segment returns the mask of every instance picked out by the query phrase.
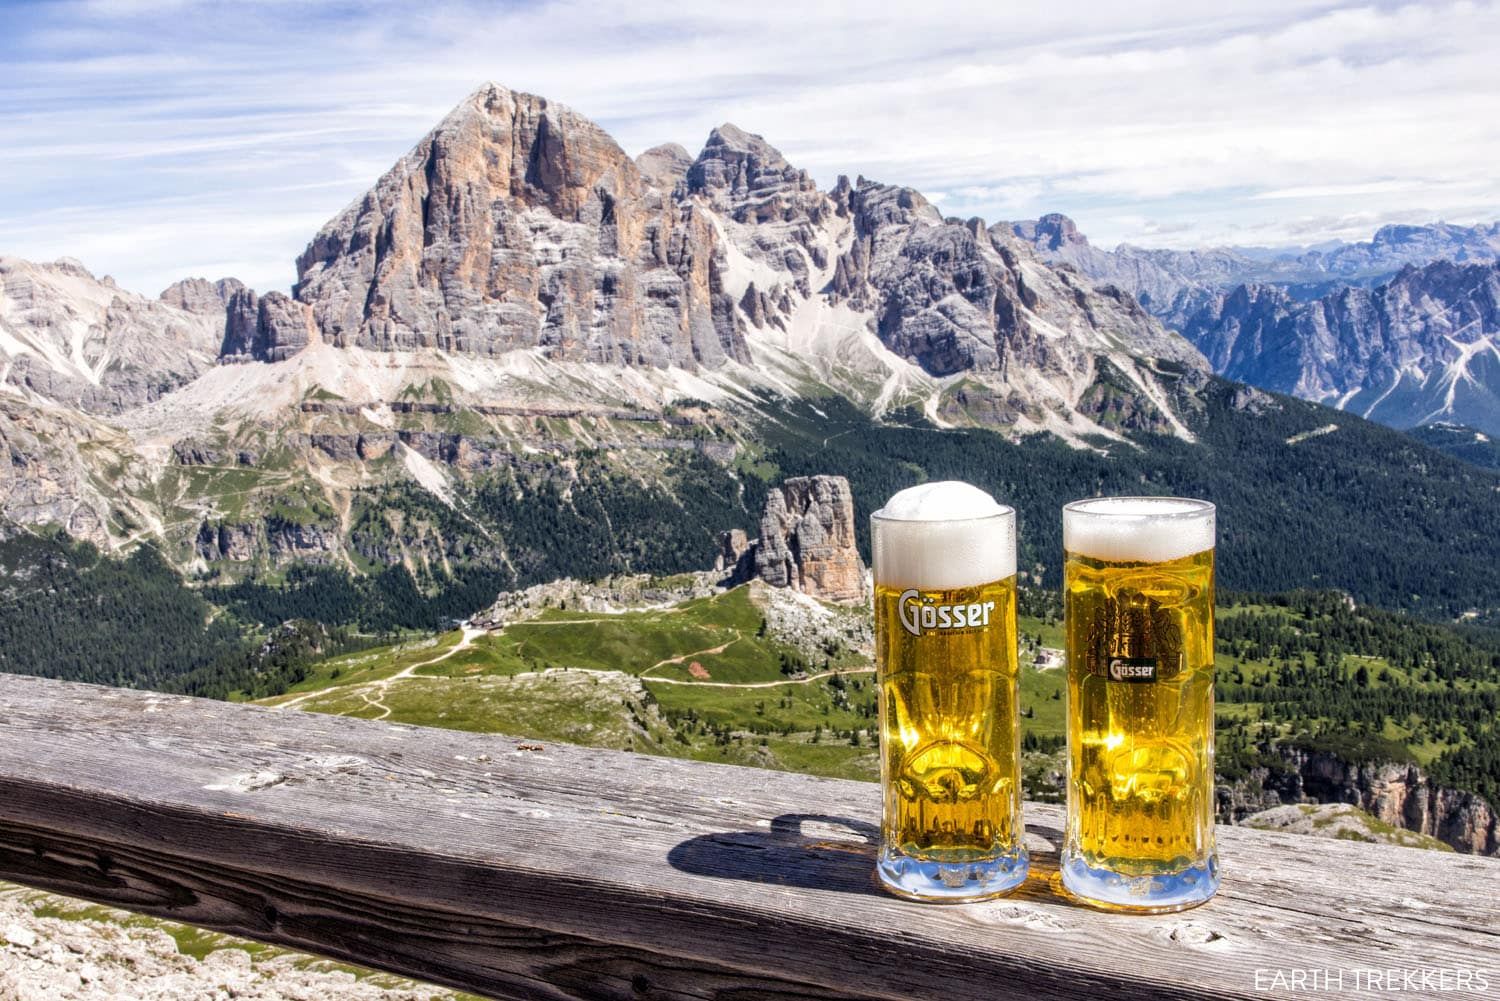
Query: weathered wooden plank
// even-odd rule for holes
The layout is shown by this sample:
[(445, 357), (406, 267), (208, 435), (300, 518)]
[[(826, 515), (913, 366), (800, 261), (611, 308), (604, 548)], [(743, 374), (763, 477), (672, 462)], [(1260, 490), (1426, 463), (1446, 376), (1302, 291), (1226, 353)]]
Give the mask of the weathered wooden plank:
[(1500, 986), (1500, 860), (1220, 828), (1225, 884), (1215, 902), (1181, 915), (1138, 917), (1099, 913), (1069, 904), (1053, 886), (1062, 815), (1056, 806), (1027, 805), (1035, 875), (1014, 898), (963, 907), (920, 906), (885, 897), (870, 880), (878, 799), (872, 785), (548, 744), (540, 753), (513, 738), (457, 733), (0, 675), (0, 877), (506, 998), (1067, 998), (1086, 993), (1131, 998), (1327, 996), (1314, 977), (1341, 971), (1346, 987), (1371, 987), (1366, 971), (1446, 971), (1445, 997), (1493, 996)]

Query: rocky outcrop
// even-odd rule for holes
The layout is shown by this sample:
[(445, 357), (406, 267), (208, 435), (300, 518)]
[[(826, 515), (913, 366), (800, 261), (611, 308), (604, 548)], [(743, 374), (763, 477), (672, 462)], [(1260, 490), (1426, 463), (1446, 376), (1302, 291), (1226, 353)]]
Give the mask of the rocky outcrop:
[(288, 1001), (292, 999), (338, 999), (342, 1001), (457, 1001), (455, 992), (388, 976), (364, 977), (344, 965), (198, 929), (191, 930), (192, 949), (183, 947), (185, 928), (113, 909), (0, 884), (0, 998), (40, 1001), (201, 1001), (229, 997), (245, 1001)]
[(439, 349), (484, 356), (537, 347), (552, 359), (643, 366), (715, 367), (731, 359), (749, 360), (740, 324), (720, 284), (712, 223), (702, 211), (655, 188), (610, 137), (589, 120), (554, 102), (489, 84), (468, 98), (364, 196), (320, 232), (298, 260), (297, 298), (311, 306), (318, 328), (337, 345), (387, 350)]
[(343, 537), (337, 523), (326, 524), (295, 522), (271, 514), (261, 521), (252, 523), (212, 523), (205, 520), (200, 526), (194, 548), (197, 556), (207, 562), (250, 563), (265, 553), (275, 565), (297, 562), (322, 565), (330, 563), (341, 548)]
[(750, 547), (750, 541), (745, 531), (741, 529), (732, 529), (720, 533), (719, 542), (719, 551), (714, 564), (715, 571), (723, 573), (733, 572), (739, 567)]
[(1246, 778), (1219, 787), (1217, 797), (1221, 817), (1234, 821), (1283, 804), (1346, 803), (1359, 807), (1382, 823), (1435, 838), (1462, 852), (1484, 855), (1500, 855), (1500, 816), (1492, 805), (1474, 793), (1436, 785), (1417, 765), (1393, 762), (1350, 763), (1332, 752), (1280, 745), (1274, 749), (1284, 765), (1255, 768)]
[(191, 466), (215, 466), (224, 464), (224, 455), (212, 446), (203, 442), (190, 439), (184, 439), (172, 444), (173, 459), (177, 464)]
[(195, 553), (208, 563), (223, 560), (238, 563), (253, 561), (259, 549), (259, 531), (256, 525), (248, 524), (210, 523), (206, 521), (201, 524), (195, 543)]
[(180, 465), (191, 466), (236, 466), (246, 468), (254, 468), (260, 459), (255, 451), (248, 449), (223, 449), (197, 439), (187, 438), (175, 442), (172, 446), (173, 461)]
[(1072, 249), (1089, 247), (1087, 238), (1079, 232), (1073, 220), (1060, 213), (1048, 213), (1033, 221), (1014, 222), (1009, 224), (1014, 234), (1044, 254), (1056, 255)]
[(318, 339), (311, 308), (275, 290), (259, 297), (253, 290), (242, 288), (231, 295), (226, 304), (224, 336), (218, 360), (228, 363), (256, 361), (265, 362), (278, 362), (290, 357)]
[(775, 587), (795, 589), (819, 599), (836, 602), (863, 601), (868, 595), (865, 569), (856, 544), (852, 493), (845, 477), (822, 475), (789, 479), (769, 492), (758, 539), (745, 545), (743, 533), (724, 532), (716, 565), (723, 570), (732, 565), (731, 584), (758, 578)]
[(663, 578), (646, 574), (619, 574), (588, 582), (564, 578), (498, 594), (495, 604), (471, 617), (471, 624), (481, 628), (496, 629), (533, 618), (550, 608), (609, 614), (617, 613), (623, 609), (657, 607), (710, 596), (718, 592), (711, 571)]
[[(110, 449), (109, 431), (87, 415), (33, 407), (0, 394), (0, 517), (20, 525), (61, 527), (69, 536), (106, 547), (110, 541), (110, 522), (114, 511), (127, 499), (126, 488), (138, 482), (139, 467), (130, 457)], [(102, 459), (116, 465), (110, 492), (100, 490), (98, 478), (89, 461)], [(99, 446), (85, 458), (77, 443), (94, 441)]]
[(1384, 285), (1371, 289), (1347, 286), (1312, 301), (1300, 302), (1283, 287), (1263, 284), (1243, 285), (1216, 296), (1183, 324), (1184, 333), (1197, 344), (1217, 370), (1236, 380), (1339, 406), (1397, 427), (1410, 427), (1440, 419), (1456, 421), (1492, 434), (1500, 434), (1500, 264), (1454, 264), (1443, 260), (1420, 268), (1409, 266)]
[(684, 147), (676, 143), (666, 143), (652, 148), (639, 155), (635, 162), (646, 182), (664, 193), (673, 194), (679, 185), (685, 183), (688, 172), (693, 164), (693, 157)]
[(241, 282), (231, 277), (214, 282), (199, 278), (190, 278), (175, 283), (162, 292), (158, 299), (166, 304), (187, 312), (216, 318), (222, 314), (232, 296), (246, 287)]
[(1274, 807), (1246, 817), (1241, 823), (1245, 827), (1344, 840), (1352, 840), (1375, 844), (1392, 844), (1410, 847), (1451, 851), (1451, 847), (1436, 838), (1389, 824), (1350, 804), (1344, 803), (1298, 804)]
[(593, 452), (639, 451), (654, 452), (693, 452), (723, 464), (731, 463), (739, 452), (736, 442), (693, 437), (669, 437), (647, 436), (611, 441), (597, 441), (582, 445), (574, 441), (538, 439), (518, 448), (514, 441), (449, 432), (406, 430), (350, 433), (318, 433), (297, 436), (295, 440), (338, 462), (372, 462), (390, 455), (399, 443), (423, 458), (467, 473), (495, 469), (509, 469), (517, 471), (541, 471), (547, 465), (545, 457), (557, 458), (582, 450)]

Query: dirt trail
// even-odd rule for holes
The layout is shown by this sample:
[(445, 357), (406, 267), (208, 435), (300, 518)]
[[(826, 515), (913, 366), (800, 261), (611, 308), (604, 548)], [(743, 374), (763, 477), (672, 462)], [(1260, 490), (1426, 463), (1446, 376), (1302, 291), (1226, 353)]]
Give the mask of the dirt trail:
[(661, 660), (640, 672), (637, 676), (644, 680), (660, 680), (649, 678), (650, 672), (664, 666), (681, 663), (692, 658), (707, 655), (715, 655), (723, 653), (728, 646), (744, 638), (737, 630), (735, 637), (717, 646)]
[[(477, 637), (489, 631), (466, 623), (461, 626), (463, 635), (458, 643), (434, 657), (408, 666), (390, 677), (357, 686), (353, 690), (366, 704), (381, 709), (381, 714), (374, 719), (385, 719), (391, 715), (392, 709), (383, 701), (391, 683), (412, 677), (415, 670), (443, 661), (472, 646)], [(326, 696), (338, 688), (309, 692), (280, 704), (277, 708), (294, 708), (315, 697)], [(366, 691), (372, 688), (377, 691), (373, 699)]]
[(641, 676), (643, 681), (659, 684), (706, 687), (750, 689), (770, 688), (796, 684), (808, 684), (838, 674), (850, 675), (855, 674), (868, 674), (876, 672), (874, 667), (829, 670), (801, 678), (791, 678), (773, 681), (745, 683), (702, 681), (689, 681), (677, 679), (658, 678)]

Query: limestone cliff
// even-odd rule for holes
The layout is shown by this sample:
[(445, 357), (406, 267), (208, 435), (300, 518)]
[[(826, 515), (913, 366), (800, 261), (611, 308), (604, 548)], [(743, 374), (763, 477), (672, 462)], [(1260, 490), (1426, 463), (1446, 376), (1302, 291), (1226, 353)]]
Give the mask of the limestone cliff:
[(1474, 793), (1437, 785), (1417, 765), (1397, 762), (1352, 763), (1330, 752), (1283, 746), (1276, 749), (1285, 767), (1254, 769), (1249, 776), (1233, 784), (1221, 785), (1218, 792), (1219, 810), (1225, 819), (1239, 820), (1248, 815), (1285, 804), (1346, 803), (1359, 807), (1383, 823), (1433, 837), (1464, 853), (1500, 856), (1500, 816), (1489, 802)]
[(311, 305), (318, 326), (336, 345), (385, 350), (438, 349), (486, 356), (535, 347), (552, 359), (646, 366), (713, 367), (748, 354), (730, 302), (719, 287), (712, 223), (694, 204), (679, 204), (646, 180), (639, 168), (601, 128), (574, 112), (548, 100), (490, 85), (475, 92), (361, 198), (322, 230), (299, 259), (296, 298)]
[(318, 339), (311, 308), (275, 290), (259, 297), (253, 290), (242, 288), (233, 293), (226, 302), (224, 335), (220, 353), (220, 362), (264, 361), (275, 362), (284, 360)]
[(788, 479), (769, 493), (758, 540), (746, 544), (743, 532), (736, 530), (722, 534), (718, 566), (729, 570), (732, 584), (758, 578), (775, 587), (792, 588), (824, 601), (857, 602), (868, 598), (865, 569), (855, 541), (853, 498), (847, 478), (822, 475)]

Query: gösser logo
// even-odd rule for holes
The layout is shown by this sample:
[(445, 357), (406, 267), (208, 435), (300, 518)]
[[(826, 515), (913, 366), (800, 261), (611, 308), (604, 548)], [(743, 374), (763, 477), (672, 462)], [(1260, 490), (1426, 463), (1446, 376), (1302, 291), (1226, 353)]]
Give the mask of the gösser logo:
[(1150, 681), (1155, 679), (1157, 665), (1155, 659), (1139, 658), (1113, 658), (1108, 665), (1108, 674), (1111, 679), (1117, 681)]
[(908, 589), (898, 597), (898, 613), (903, 626), (912, 636), (921, 636), (924, 631), (987, 627), (996, 602), (938, 605), (922, 603), (920, 592), (915, 589)]

